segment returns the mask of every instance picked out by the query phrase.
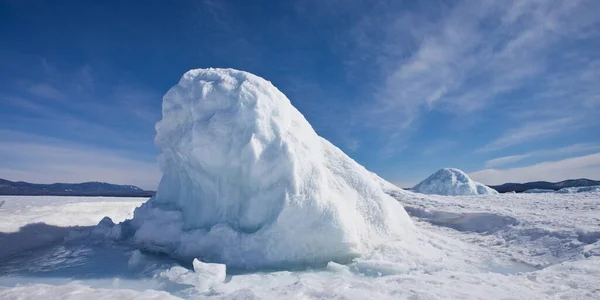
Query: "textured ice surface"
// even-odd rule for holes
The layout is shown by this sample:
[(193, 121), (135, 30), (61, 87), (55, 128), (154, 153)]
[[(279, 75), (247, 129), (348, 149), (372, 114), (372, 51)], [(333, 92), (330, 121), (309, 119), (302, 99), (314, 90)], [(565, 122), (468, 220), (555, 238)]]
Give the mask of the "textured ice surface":
[(196, 69), (186, 73), (177, 85), (170, 89), (163, 99), (163, 119), (156, 124), (156, 145), (162, 149), (159, 160), (163, 176), (155, 197), (136, 210), (131, 225), (135, 231), (134, 242), (149, 250), (164, 252), (183, 259), (200, 258), (205, 261), (222, 263), (239, 268), (273, 267), (312, 264), (325, 264), (329, 261), (345, 262), (389, 239), (408, 238), (414, 229), (410, 219), (399, 203), (383, 192), (381, 181), (326, 140), (318, 136), (299, 111), (295, 109), (285, 95), (264, 79), (245, 72), (229, 69)]
[[(476, 197), (448, 197), (433, 195), (422, 195), (418, 197), (398, 197), (408, 212), (414, 217), (432, 224), (432, 229), (451, 228), (444, 234), (459, 238), (470, 244), (479, 244), (496, 252), (496, 256), (502, 253), (511, 259), (536, 267), (544, 267), (565, 261), (600, 255), (600, 215), (598, 211), (600, 203), (600, 193), (596, 192), (562, 194), (557, 193), (509, 194), (483, 195)], [(477, 235), (465, 234), (465, 232), (477, 232)]]
[(0, 259), (27, 250), (45, 246), (71, 238), (78, 228), (72, 226), (90, 226), (98, 224), (105, 216), (109, 216), (116, 221), (122, 221), (133, 216), (133, 210), (147, 199), (136, 198), (100, 197), (69, 197), (47, 196), (30, 197), (26, 196), (1, 196), (1, 200), (4, 204), (0, 209)]
[(31, 196), (0, 196), (1, 200), (4, 204), (0, 209), (4, 213), (0, 213), (0, 231), (5, 233), (18, 231), (20, 227), (33, 223), (38, 223), (42, 222), (49, 225), (62, 226), (86, 226), (98, 224), (105, 216), (109, 216), (114, 222), (120, 222), (132, 217), (135, 208), (145, 202), (148, 198), (99, 197)]
[(575, 187), (563, 188), (557, 191), (559, 193), (573, 193), (592, 192), (600, 192), (600, 186), (586, 186), (584, 187)]
[[(412, 240), (391, 240), (345, 264), (329, 263), (322, 268), (253, 272), (227, 269), (226, 279), (221, 282), (223, 272), (196, 272), (192, 263), (183, 265), (164, 256), (134, 251), (129, 245), (94, 239), (69, 240), (36, 250), (24, 251), (7, 259), (0, 259), (0, 299), (140, 299), (167, 299), (179, 297), (188, 299), (358, 299), (599, 299), (600, 265), (600, 224), (598, 220), (599, 192), (564, 194), (510, 194), (452, 197), (403, 192), (395, 194), (405, 207), (413, 213), (416, 229), (420, 233)], [(60, 202), (41, 197), (20, 197), (18, 201), (28, 205), (17, 206), (10, 198), (0, 196), (0, 201), (6, 200), (9, 205), (0, 209), (0, 228), (11, 228), (10, 222), (21, 222), (20, 213), (33, 220), (57, 215), (64, 210)], [(87, 209), (82, 205), (77, 220), (85, 223), (88, 218), (99, 220), (96, 209)], [(122, 206), (119, 201), (102, 201), (104, 211), (110, 212)], [(172, 270), (188, 275), (165, 277), (159, 275)], [(67, 201), (99, 201), (93, 198), (71, 200)], [(200, 281), (198, 273), (205, 275), (208, 280)], [(44, 207), (48, 200), (54, 205)], [(18, 206), (18, 214), (13, 213)]]
[(531, 189), (523, 191), (523, 193), (554, 193), (555, 191), (551, 189)]
[(51, 299), (56, 300), (60, 299), (79, 300), (88, 300), (92, 299), (99, 300), (136, 300), (155, 299), (160, 300), (181, 299), (173, 296), (166, 292), (150, 290), (143, 291), (139, 291), (123, 289), (109, 289), (103, 288), (97, 289), (77, 283), (71, 283), (57, 286), (45, 284), (30, 284), (16, 287), (9, 289), (4, 289), (0, 288), (0, 298), (6, 300), (37, 299)]
[(444, 168), (437, 171), (421, 182), (413, 187), (412, 191), (419, 193), (426, 194), (451, 195), (470, 195), (493, 194), (499, 193), (493, 189), (472, 180), (462, 170), (451, 168)]

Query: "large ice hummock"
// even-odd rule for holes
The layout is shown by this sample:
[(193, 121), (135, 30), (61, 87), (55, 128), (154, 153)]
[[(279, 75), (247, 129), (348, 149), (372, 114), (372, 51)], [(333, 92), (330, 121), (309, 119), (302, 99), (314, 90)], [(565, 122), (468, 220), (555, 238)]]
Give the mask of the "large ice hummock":
[(379, 184), (369, 172), (328, 141), (318, 136), (302, 114), (292, 106), (286, 96), (266, 80), (246, 72), (230, 69), (195, 69), (186, 73), (177, 85), (170, 89), (163, 99), (163, 119), (156, 124), (156, 145), (162, 150), (159, 161), (163, 176), (155, 196), (135, 211), (134, 217), (130, 222), (135, 243), (149, 250), (165, 252), (183, 259), (199, 258), (204, 261), (222, 263), (231, 267), (254, 268), (326, 263), (330, 261), (346, 261), (386, 240), (406, 238), (413, 228), (410, 218), (399, 203), (383, 192)]
[(451, 168), (444, 168), (437, 171), (421, 182), (413, 187), (412, 190), (419, 193), (427, 194), (450, 195), (470, 195), (493, 194), (498, 194), (497, 191), (478, 182), (473, 181), (469, 176), (459, 169)]

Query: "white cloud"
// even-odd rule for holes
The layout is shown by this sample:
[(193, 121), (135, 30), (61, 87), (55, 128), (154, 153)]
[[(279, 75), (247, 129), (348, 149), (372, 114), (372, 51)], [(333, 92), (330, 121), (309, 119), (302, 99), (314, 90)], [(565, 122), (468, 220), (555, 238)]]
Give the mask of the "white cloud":
[(446, 139), (440, 139), (429, 143), (426, 147), (426, 149), (421, 153), (425, 156), (427, 156), (435, 154), (442, 153), (449, 150), (447, 149), (450, 149), (456, 147), (458, 143), (454, 140)]
[(557, 134), (566, 132), (574, 127), (575, 118), (559, 118), (561, 119), (556, 119), (538, 122), (530, 122), (508, 131), (496, 139), (476, 151), (480, 152), (486, 152), (495, 151), (516, 145), (549, 137)]
[[(592, 11), (600, 10), (600, 2), (591, 0), (537, 1), (466, 1), (437, 2), (439, 3), (417, 2), (408, 7), (402, 2), (379, 2), (368, 8), (361, 6), (363, 18), (359, 20), (353, 33), (357, 53), (348, 65), (351, 72), (354, 66), (368, 66), (369, 71), (377, 69), (373, 91), (375, 103), (371, 103), (367, 117), (371, 126), (386, 132), (410, 132), (417, 126), (421, 115), (432, 110), (438, 110), (460, 116), (470, 115), (492, 108), (496, 119), (522, 125), (523, 132), (508, 132), (484, 149), (498, 149), (534, 138), (549, 138), (561, 128), (544, 128), (544, 124), (565, 115), (573, 116), (572, 122), (587, 127), (600, 107), (600, 85), (596, 84), (600, 78), (598, 56), (591, 49), (600, 36), (600, 31), (594, 30), (600, 22)], [(530, 116), (519, 120), (525, 110)], [(404, 138), (401, 133), (394, 138)]]
[(100, 181), (118, 184), (131, 184), (146, 189), (155, 189), (160, 178), (157, 163), (132, 158), (122, 153), (109, 150), (87, 147), (76, 143), (22, 133), (6, 131), (0, 131), (0, 156), (3, 161), (0, 171), (0, 178), (11, 180), (41, 183), (70, 182)]
[(358, 150), (360, 146), (360, 142), (359, 141), (355, 139), (352, 139), (348, 141), (346, 146), (350, 151), (354, 152)]
[(588, 151), (596, 150), (600, 149), (600, 144), (595, 144), (584, 143), (580, 144), (576, 144), (560, 148), (544, 150), (540, 150), (531, 152), (525, 154), (508, 156), (496, 158), (486, 161), (485, 164), (486, 167), (497, 167), (499, 166), (517, 162), (530, 157), (536, 157), (551, 156), (569, 154)]
[(54, 87), (52, 85), (44, 83), (39, 83), (41, 84), (34, 84), (29, 87), (28, 90), (31, 94), (44, 98), (56, 100), (60, 100), (64, 98), (64, 94)]
[(131, 113), (136, 117), (145, 120), (150, 121), (154, 123), (160, 119), (160, 106), (155, 107), (149, 104), (158, 103), (157, 99), (162, 99), (161, 95), (154, 91), (149, 89), (133, 85), (122, 85), (114, 88), (112, 97), (118, 103), (109, 109), (120, 109)]
[(593, 154), (565, 159), (557, 161), (548, 161), (533, 165), (522, 167), (506, 169), (486, 169), (469, 174), (474, 180), (491, 185), (495, 185), (510, 182), (553, 181), (553, 182), (576, 178), (586, 178), (596, 180), (600, 180), (600, 153)]
[(516, 155), (501, 157), (489, 160), (485, 162), (485, 166), (488, 167), (494, 167), (508, 164), (520, 161), (531, 156), (531, 154), (527, 153), (529, 154), (517, 155)]

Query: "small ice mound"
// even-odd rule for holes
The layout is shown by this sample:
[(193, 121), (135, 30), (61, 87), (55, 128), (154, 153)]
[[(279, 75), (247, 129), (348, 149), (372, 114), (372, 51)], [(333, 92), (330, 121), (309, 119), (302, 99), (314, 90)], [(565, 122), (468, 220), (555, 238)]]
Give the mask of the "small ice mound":
[(147, 250), (163, 252), (184, 260), (198, 257), (204, 261), (222, 263), (235, 268), (277, 268), (311, 264), (326, 264), (330, 261), (345, 262), (389, 239), (407, 239), (413, 228), (410, 218), (398, 202), (385, 193), (378, 179), (332, 144), (318, 135), (302, 115), (279, 90), (266, 80), (246, 72), (229, 69), (198, 69), (187, 72), (163, 98), (163, 119), (156, 124), (156, 145), (162, 149), (159, 160), (163, 176), (155, 196), (136, 210), (133, 219), (126, 224), (133, 232), (133, 242)]
[(461, 170), (453, 168), (444, 168), (437, 171), (421, 182), (413, 187), (411, 191), (424, 194), (432, 194), (456, 196), (457, 195), (473, 195), (494, 194), (498, 194), (497, 191), (482, 184), (472, 180)]

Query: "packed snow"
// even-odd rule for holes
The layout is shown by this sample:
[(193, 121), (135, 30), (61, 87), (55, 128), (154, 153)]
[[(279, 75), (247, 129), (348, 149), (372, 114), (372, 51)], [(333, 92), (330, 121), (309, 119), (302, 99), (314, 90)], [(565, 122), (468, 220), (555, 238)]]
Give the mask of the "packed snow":
[(163, 176), (156, 196), (143, 203), (139, 199), (46, 197), (0, 197), (0, 254), (0, 299), (11, 299), (227, 299), (600, 299), (600, 264), (600, 192), (529, 194), (500, 194), (469, 179), (461, 170), (445, 169), (433, 175), (421, 186), (427, 192), (464, 196), (425, 195), (402, 190), (363, 168), (326, 140), (320, 138), (287, 98), (267, 81), (242, 71), (219, 69), (190, 70), (163, 100), (163, 118), (157, 125), (156, 144), (161, 148), (160, 163)]
[(474, 195), (497, 194), (498, 192), (493, 189), (471, 179), (461, 170), (453, 168), (444, 168), (437, 171), (421, 182), (413, 187), (411, 190), (418, 193), (427, 194), (448, 195), (452, 196), (461, 195)]
[(223, 263), (236, 268), (275, 268), (292, 265), (323, 265), (330, 261), (347, 262), (389, 240), (404, 239), (409, 243), (414, 226), (401, 205), (382, 190), (376, 177), (326, 140), (318, 136), (300, 112), (294, 108), (284, 94), (266, 80), (246, 72), (229, 69), (196, 69), (186, 73), (177, 85), (170, 89), (163, 99), (163, 119), (156, 124), (156, 145), (162, 149), (159, 160), (163, 175), (155, 197), (136, 210), (134, 219), (121, 225), (135, 232), (132, 241), (146, 250), (163, 252), (184, 260), (199, 258), (211, 262)]

